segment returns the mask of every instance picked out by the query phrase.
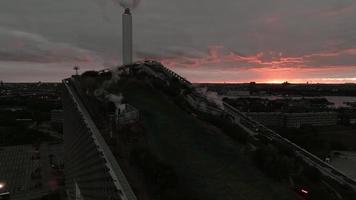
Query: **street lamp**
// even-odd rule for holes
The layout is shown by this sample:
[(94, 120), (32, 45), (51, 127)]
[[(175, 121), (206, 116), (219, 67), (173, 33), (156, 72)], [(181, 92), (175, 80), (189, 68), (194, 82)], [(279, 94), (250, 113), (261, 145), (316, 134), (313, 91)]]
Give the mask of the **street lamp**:
[(74, 66), (74, 68), (72, 68), (76, 71), (76, 75), (78, 75), (79, 66)]

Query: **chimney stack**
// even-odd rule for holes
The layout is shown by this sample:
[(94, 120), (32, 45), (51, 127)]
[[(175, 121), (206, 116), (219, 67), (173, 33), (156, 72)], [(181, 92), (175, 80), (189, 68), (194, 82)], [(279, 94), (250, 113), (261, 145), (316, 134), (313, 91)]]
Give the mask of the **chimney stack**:
[(132, 64), (133, 60), (132, 56), (133, 48), (133, 38), (132, 33), (133, 35), (132, 24), (132, 16), (129, 8), (126, 8), (124, 13), (123, 14), (122, 18), (123, 40), (122, 42), (123, 46), (122, 52), (123, 52), (122, 58), (123, 60), (123, 65), (125, 65)]

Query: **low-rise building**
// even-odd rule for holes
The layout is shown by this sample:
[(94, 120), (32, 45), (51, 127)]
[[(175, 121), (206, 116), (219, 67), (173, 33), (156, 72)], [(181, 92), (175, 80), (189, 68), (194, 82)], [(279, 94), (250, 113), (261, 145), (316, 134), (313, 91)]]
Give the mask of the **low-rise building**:
[(250, 112), (245, 114), (248, 116), (262, 124), (266, 126), (279, 127), (284, 127), (284, 125), (285, 117), (283, 113), (277, 112), (273, 112), (269, 113), (265, 112)]
[(139, 110), (128, 104), (119, 104), (121, 105), (117, 105), (115, 113), (115, 119), (116, 125), (117, 127), (128, 124), (133, 123), (138, 121), (140, 116), (139, 111)]
[(231, 96), (236, 97), (236, 96), (240, 97), (241, 96), (245, 97), (250, 96), (250, 91), (246, 90), (230, 90), (228, 91), (227, 91), (225, 95), (227, 96)]
[(279, 127), (294, 128), (299, 128), (306, 125), (317, 126), (329, 126), (336, 125), (338, 120), (337, 112), (321, 112), (299, 113), (291, 113), (271, 112), (251, 112), (245, 114), (258, 122), (267, 126)]
[[(44, 144), (41, 145), (30, 145), (8, 146), (0, 148), (0, 199), (2, 194), (7, 193), (10, 197), (10, 199), (16, 199), (20, 200), (25, 199), (39, 199), (48, 194), (52, 190), (48, 183), (53, 177), (50, 173), (50, 165), (48, 155), (52, 152), (48, 151), (48, 145)], [(56, 185), (58, 183), (54, 181), (52, 185)], [(5, 189), (1, 192), (1, 188)]]
[(63, 110), (51, 110), (51, 123), (58, 123), (62, 124), (63, 122)]
[(321, 126), (332, 126), (337, 124), (338, 117), (336, 112), (318, 112), (316, 113), (286, 113), (285, 127), (292, 128), (299, 128), (304, 125)]

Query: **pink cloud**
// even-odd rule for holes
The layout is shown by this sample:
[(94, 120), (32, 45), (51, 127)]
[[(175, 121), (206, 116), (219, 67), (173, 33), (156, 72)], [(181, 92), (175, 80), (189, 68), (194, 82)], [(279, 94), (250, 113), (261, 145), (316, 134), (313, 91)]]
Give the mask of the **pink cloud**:
[[(271, 51), (263, 52), (258, 52), (252, 55), (243, 55), (226, 49), (220, 45), (210, 46), (205, 56), (199, 57), (180, 56), (167, 58), (158, 58), (162, 63), (167, 66), (183, 72), (183, 74), (197, 82), (246, 82), (246, 81), (273, 82), (285, 81), (294, 82), (317, 82), (321, 83), (330, 82), (334, 83), (347, 82), (356, 82), (356, 58), (355, 65), (347, 65), (342, 63), (341, 57), (346, 55), (350, 56), (356, 55), (356, 48), (351, 48), (339, 50), (324, 51), (297, 56), (291, 56), (285, 55), (281, 52), (275, 52)], [(321, 64), (323, 60), (329, 61), (331, 58), (337, 60), (341, 60), (339, 65), (329, 65)], [(236, 80), (233, 81), (232, 74), (236, 74)], [(191, 72), (201, 72), (191, 74)], [(244, 74), (244, 76), (239, 75)]]

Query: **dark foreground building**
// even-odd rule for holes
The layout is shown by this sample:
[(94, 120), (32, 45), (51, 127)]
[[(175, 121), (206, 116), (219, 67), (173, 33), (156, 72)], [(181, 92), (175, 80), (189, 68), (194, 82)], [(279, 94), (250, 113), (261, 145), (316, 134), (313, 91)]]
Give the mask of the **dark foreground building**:
[[(246, 162), (240, 152), (241, 145), (231, 146), (232, 141), (207, 122), (197, 118), (198, 113), (205, 113), (211, 115), (220, 115), (222, 111), (214, 102), (210, 102), (195, 92), (191, 93), (194, 89), (188, 81), (158, 63), (151, 62), (120, 68), (118, 73), (122, 76), (117, 83), (114, 76), (110, 78), (106, 77), (106, 72), (87, 72), (80, 76), (75, 76), (63, 81), (64, 89), (63, 93), (64, 143), (65, 153), (64, 157), (66, 188), (69, 199), (83, 199), (87, 200), (96, 199), (130, 200), (141, 199), (228, 199), (232, 197), (238, 198), (245, 195), (252, 199), (284, 199), (279, 197), (293, 196), (293, 193), (280, 184), (266, 188), (264, 184), (271, 182), (254, 167), (248, 168), (241, 164)], [(108, 80), (111, 85), (105, 91), (100, 91), (100, 86)], [(115, 112), (105, 112), (110, 110), (106, 104), (110, 101), (114, 103)], [(174, 96), (180, 101), (182, 107), (170, 100)], [(189, 108), (188, 103), (197, 114), (193, 114), (183, 108)], [(106, 100), (100, 100), (100, 94), (106, 92)], [(125, 100), (119, 104), (120, 93)], [(127, 125), (126, 120), (127, 116), (131, 125)], [(182, 99), (177, 97), (183, 94)]]
[(69, 79), (64, 81), (63, 103), (64, 111), (64, 125), (65, 157), (65, 163), (66, 186), (68, 198), (72, 200), (83, 199), (87, 200), (95, 199), (122, 200), (120, 199), (135, 200), (136, 198), (120, 167), (88, 113), (85, 107), (79, 99), (79, 97), (74, 88), (72, 81)]
[[(248, 117), (230, 105), (223, 103), (194, 87), (190, 82), (155, 61), (146, 61), (107, 71), (90, 71), (63, 81), (64, 135), (66, 188), (69, 199), (125, 199), (129, 200), (142, 199), (196, 200), (201, 199), (243, 199), (260, 200), (295, 199), (308, 196), (308, 199), (333, 199), (336, 195), (352, 198), (355, 182), (312, 154)], [(318, 172), (318, 182), (311, 180), (307, 172)], [(335, 190), (330, 190), (322, 182), (327, 181)]]

